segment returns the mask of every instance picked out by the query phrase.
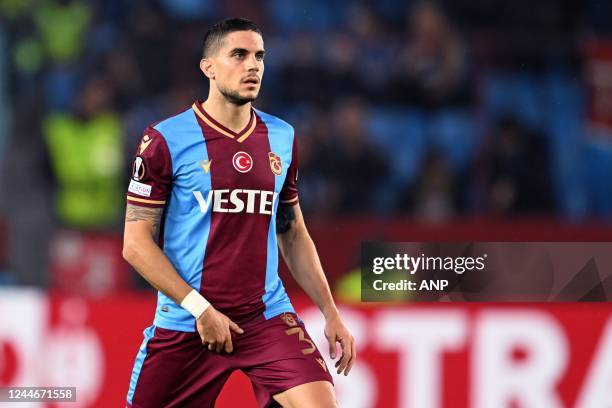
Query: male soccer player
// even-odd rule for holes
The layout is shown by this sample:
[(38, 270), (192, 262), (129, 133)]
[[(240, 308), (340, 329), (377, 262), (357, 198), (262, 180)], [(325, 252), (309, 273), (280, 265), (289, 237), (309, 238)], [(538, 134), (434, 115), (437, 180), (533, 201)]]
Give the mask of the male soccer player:
[(325, 315), (325, 332), (332, 360), (336, 357), (336, 342), (340, 343), (342, 353), (335, 365), (338, 373), (348, 374), (355, 360), (354, 339), (344, 324), (334, 303), (314, 245), (306, 229), (298, 202), (296, 142), (293, 127), (278, 118), (252, 108), (251, 103), (258, 95), (264, 70), (264, 45), (261, 33), (254, 23), (243, 19), (228, 19), (212, 27), (205, 36), (200, 68), (211, 84), (208, 99), (147, 128), (137, 149), (128, 190), (123, 256), (159, 293), (154, 324), (144, 331), (144, 339), (137, 356), (127, 397), (128, 407), (212, 407), (224, 383), (233, 371), (240, 369), (251, 379), (259, 407), (336, 407), (331, 375), (325, 363), (295, 312), (278, 276), (278, 246), (293, 276)]

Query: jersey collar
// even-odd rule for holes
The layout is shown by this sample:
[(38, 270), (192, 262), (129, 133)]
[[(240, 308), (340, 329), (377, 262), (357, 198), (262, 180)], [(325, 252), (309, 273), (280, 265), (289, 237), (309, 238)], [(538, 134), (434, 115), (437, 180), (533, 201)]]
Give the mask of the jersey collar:
[(253, 108), (251, 108), (251, 112), (250, 119), (244, 129), (239, 132), (235, 132), (221, 124), (205, 111), (202, 105), (202, 101), (197, 100), (193, 103), (192, 107), (197, 116), (207, 125), (219, 133), (230, 138), (234, 139), (238, 142), (242, 142), (248, 138), (252, 134), (255, 129), (257, 122)]

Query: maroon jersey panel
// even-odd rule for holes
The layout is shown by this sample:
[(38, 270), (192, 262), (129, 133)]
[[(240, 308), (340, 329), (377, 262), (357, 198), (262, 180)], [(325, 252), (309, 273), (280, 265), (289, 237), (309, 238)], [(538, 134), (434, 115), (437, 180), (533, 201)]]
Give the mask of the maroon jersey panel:
[[(262, 298), (265, 291), (265, 284), (269, 227), (271, 221), (272, 207), (263, 202), (273, 200), (275, 187), (275, 176), (270, 167), (269, 158), (270, 149), (266, 126), (252, 110), (250, 121), (242, 132), (234, 132), (222, 126), (197, 106), (202, 114), (197, 117), (203, 131), (210, 165), (211, 188), (215, 197), (229, 197), (233, 194), (240, 194), (244, 202), (242, 211), (236, 212), (229, 211), (223, 212), (216, 208), (211, 214), (211, 224), (205, 254), (200, 291), (215, 307), (237, 321), (261, 315), (265, 308)], [(214, 201), (212, 205), (221, 207), (218, 201)]]

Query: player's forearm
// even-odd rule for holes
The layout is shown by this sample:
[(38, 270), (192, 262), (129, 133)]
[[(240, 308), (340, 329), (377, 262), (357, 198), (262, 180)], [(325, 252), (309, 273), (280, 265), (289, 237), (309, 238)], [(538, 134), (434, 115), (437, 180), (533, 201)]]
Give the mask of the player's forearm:
[(151, 239), (144, 239), (125, 243), (123, 252), (125, 260), (130, 263), (135, 270), (154, 287), (172, 299), (179, 304), (192, 289), (179, 275), (157, 244)]
[(334, 317), (338, 313), (326, 278), (314, 244), (305, 228), (299, 228), (286, 235), (281, 237), (281, 251), (289, 269), (295, 279), (322, 312), (326, 318)]
[(123, 256), (136, 270), (142, 276), (154, 287), (165, 294), (179, 304), (191, 290), (188, 284), (183, 280), (155, 241), (155, 238), (158, 234), (163, 208), (151, 208), (138, 206), (128, 203), (126, 207), (126, 218), (124, 234)]

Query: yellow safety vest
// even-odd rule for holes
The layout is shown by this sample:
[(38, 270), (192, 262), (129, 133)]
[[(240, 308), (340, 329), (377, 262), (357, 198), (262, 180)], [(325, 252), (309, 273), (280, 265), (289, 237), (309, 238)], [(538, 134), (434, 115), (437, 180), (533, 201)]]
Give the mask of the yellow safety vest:
[(85, 122), (65, 114), (52, 114), (43, 121), (43, 130), (48, 148), (51, 164), (58, 182), (56, 201), (57, 214), (61, 221), (69, 225), (79, 227), (102, 227), (117, 220), (123, 205), (122, 183), (123, 161), (122, 134), (120, 121), (117, 115), (110, 113), (102, 113)]

